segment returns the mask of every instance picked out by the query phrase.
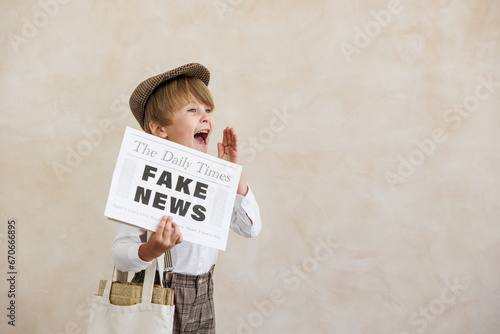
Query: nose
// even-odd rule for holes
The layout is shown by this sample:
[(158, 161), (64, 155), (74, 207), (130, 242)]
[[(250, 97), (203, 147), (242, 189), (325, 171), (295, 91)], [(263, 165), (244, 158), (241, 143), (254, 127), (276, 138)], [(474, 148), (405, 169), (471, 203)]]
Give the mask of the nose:
[(206, 107), (204, 106), (200, 106), (203, 107), (199, 110), (201, 110), (201, 114), (200, 121), (202, 123), (209, 122), (211, 115), (212, 114), (208, 113), (205, 111)]

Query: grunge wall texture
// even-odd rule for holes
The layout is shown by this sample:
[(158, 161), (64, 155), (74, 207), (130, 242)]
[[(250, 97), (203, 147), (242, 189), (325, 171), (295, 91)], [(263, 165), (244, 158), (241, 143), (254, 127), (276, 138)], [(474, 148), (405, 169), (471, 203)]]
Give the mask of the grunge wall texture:
[[(500, 1), (486, 0), (267, 1), (257, 0), (159, 1), (5, 0), (0, 3), (1, 50), (0, 85), (1, 204), (0, 313), (1, 333), (85, 333), (90, 296), (97, 291), (99, 279), (108, 278), (111, 268), (110, 249), (115, 227), (103, 214), (116, 157), (125, 126), (138, 127), (127, 106), (130, 93), (144, 78), (189, 62), (199, 62), (210, 68), (216, 126), (209, 153), (214, 154), (225, 125), (236, 127), (242, 147), (244, 173), (260, 204), (264, 228), (258, 239), (244, 240), (231, 232), (227, 251), (220, 253), (215, 276), (218, 333), (496, 333), (500, 331), (500, 149)], [(7, 297), (10, 286), (8, 271), (9, 219), (16, 220), (15, 298)], [(15, 327), (8, 325), (10, 301), (15, 300)]]

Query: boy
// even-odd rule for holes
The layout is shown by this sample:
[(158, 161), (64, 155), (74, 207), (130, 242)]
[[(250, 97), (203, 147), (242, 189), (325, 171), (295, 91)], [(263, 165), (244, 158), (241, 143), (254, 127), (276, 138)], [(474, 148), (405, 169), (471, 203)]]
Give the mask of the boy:
[[(133, 271), (138, 272), (148, 267), (152, 260), (171, 249), (174, 267), (170, 286), (175, 289), (175, 298), (174, 333), (215, 333), (215, 320), (213, 300), (213, 272), (218, 253), (216, 249), (188, 242), (182, 240), (182, 234), (172, 217), (163, 216), (156, 231), (147, 241), (147, 231), (125, 224), (118, 224), (112, 248), (112, 256), (115, 266), (122, 271)], [(213, 130), (212, 112), (214, 108), (212, 97), (208, 88), (210, 73), (203, 65), (191, 63), (145, 80), (135, 90), (130, 99), (131, 110), (143, 130), (158, 137), (175, 142), (206, 153), (209, 140)], [(258, 205), (242, 174), (239, 183), (230, 226), (236, 232), (245, 237), (255, 237), (260, 233), (261, 223)], [(218, 157), (237, 164), (241, 164), (237, 135), (234, 129), (227, 127), (223, 130), (223, 142), (217, 144)]]

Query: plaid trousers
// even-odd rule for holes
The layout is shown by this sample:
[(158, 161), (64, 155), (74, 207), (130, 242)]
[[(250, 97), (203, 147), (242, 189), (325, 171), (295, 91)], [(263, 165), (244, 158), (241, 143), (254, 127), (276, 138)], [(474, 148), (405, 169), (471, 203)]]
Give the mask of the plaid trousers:
[[(208, 272), (198, 276), (174, 273), (164, 278), (167, 286), (174, 289), (174, 301), (175, 309), (173, 334), (215, 334), (215, 315), (213, 295), (213, 279), (214, 265)], [(134, 277), (133, 282), (142, 283), (144, 278), (144, 272), (138, 272)], [(155, 284), (159, 284), (159, 276), (157, 271), (155, 280)]]

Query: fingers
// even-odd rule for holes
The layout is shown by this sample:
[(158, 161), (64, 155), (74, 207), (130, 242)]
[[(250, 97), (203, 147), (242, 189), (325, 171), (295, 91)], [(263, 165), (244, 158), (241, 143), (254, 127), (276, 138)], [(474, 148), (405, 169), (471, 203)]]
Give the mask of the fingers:
[(222, 143), (217, 143), (218, 154), (218, 158), (226, 160), (236, 164), (241, 164), (238, 137), (234, 128), (227, 126), (223, 131)]
[(233, 148), (236, 150), (238, 150), (238, 137), (235, 130), (232, 127), (231, 131), (232, 143)]
[(182, 234), (178, 225), (173, 222), (173, 217), (169, 216), (163, 216), (159, 224), (156, 232), (151, 235), (150, 240), (152, 248), (157, 252), (162, 253), (172, 248), (173, 246), (182, 242)]
[(162, 234), (163, 230), (165, 226), (166, 220), (165, 216), (160, 220), (160, 224), (159, 222), (156, 232), (155, 232), (150, 236), (152, 237), (153, 235)]
[(173, 217), (169, 216), (167, 217), (165, 216), (161, 218), (163, 220), (166, 218), (165, 226), (163, 230), (162, 237), (162, 238), (166, 240), (170, 239), (171, 233), (172, 233), (172, 229)]
[(227, 147), (228, 143), (227, 132), (228, 127), (227, 127), (223, 130), (222, 143), (223, 147)]
[(169, 216), (167, 219), (165, 228), (164, 233), (164, 235), (165, 239), (169, 240), (172, 247), (182, 242), (183, 238), (182, 233), (180, 230), (179, 225), (174, 222), (173, 221), (173, 217)]
[(221, 143), (217, 143), (218, 154), (218, 158), (222, 159), (224, 155), (225, 151), (224, 150), (224, 145)]
[(171, 241), (175, 246), (183, 241), (183, 236), (181, 232), (180, 231), (179, 227), (176, 223), (172, 222), (172, 227), (174, 230), (174, 231), (171, 236)]
[(171, 228), (172, 221), (172, 217), (168, 216), (163, 216), (161, 219), (159, 224), (155, 233), (152, 234), (151, 238), (155, 238), (153, 239), (158, 243), (162, 243), (162, 241), (168, 238)]
[(238, 144), (238, 140), (235, 129), (228, 126), (223, 130), (223, 141), (222, 145), (225, 147), (229, 147), (233, 149), (237, 149)]
[(218, 158), (224, 159), (228, 159), (226, 155), (229, 155), (232, 148), (231, 128), (230, 127), (226, 127), (223, 131), (222, 139), (222, 143), (217, 143), (218, 154)]
[(233, 129), (228, 127), (226, 129), (227, 142), (229, 147), (232, 148), (233, 146), (233, 140), (231, 130)]

